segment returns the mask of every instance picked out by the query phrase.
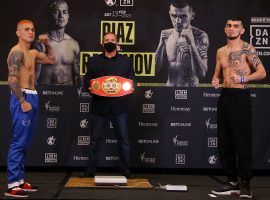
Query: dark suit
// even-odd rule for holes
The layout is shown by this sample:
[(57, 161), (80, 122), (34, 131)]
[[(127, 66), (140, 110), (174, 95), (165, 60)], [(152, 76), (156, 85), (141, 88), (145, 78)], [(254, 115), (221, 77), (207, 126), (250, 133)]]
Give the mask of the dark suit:
[[(128, 108), (128, 104), (130, 95), (119, 97), (104, 97), (96, 95), (93, 95), (92, 102), (92, 118), (93, 116), (91, 133), (90, 154), (90, 170), (93, 174), (96, 169), (97, 156), (98, 154), (102, 132), (105, 125), (110, 119), (113, 124), (118, 142), (120, 157), (119, 169), (123, 173), (129, 172), (129, 151), (130, 147), (128, 139), (127, 116)], [(92, 57), (89, 61), (87, 66), (87, 70), (86, 74), (84, 78), (84, 84), (86, 89), (88, 90), (90, 80), (104, 76), (119, 76), (133, 80), (135, 76), (132, 65), (132, 61), (125, 56), (118, 54), (114, 57), (110, 58), (106, 57), (103, 52), (103, 54)]]

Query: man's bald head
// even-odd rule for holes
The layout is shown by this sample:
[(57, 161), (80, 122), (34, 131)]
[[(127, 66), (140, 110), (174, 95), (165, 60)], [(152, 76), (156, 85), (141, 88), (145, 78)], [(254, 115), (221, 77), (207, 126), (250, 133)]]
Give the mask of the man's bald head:
[(26, 24), (35, 24), (30, 20), (22, 19), (24, 20), (20, 20), (17, 24), (17, 30), (20, 30), (21, 27)]

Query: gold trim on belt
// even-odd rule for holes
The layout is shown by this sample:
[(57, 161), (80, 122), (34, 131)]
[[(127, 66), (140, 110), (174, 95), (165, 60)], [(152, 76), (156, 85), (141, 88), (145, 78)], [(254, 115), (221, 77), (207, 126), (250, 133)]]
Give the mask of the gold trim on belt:
[(91, 79), (89, 85), (90, 83), (90, 88), (89, 88), (91, 93), (94, 94), (101, 96), (110, 97), (120, 97), (132, 93), (134, 89), (133, 86), (133, 80), (118, 76), (104, 76), (95, 79)]

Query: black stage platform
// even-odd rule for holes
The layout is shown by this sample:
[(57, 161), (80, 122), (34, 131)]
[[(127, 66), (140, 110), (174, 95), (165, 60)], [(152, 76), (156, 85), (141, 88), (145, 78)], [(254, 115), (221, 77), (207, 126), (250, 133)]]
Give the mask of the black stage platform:
[[(239, 199), (238, 197), (226, 196), (214, 198), (209, 196), (213, 187), (217, 186), (225, 180), (224, 176), (196, 174), (183, 174), (185, 173), (177, 174), (169, 174), (161, 173), (163, 174), (153, 173), (135, 173), (136, 178), (147, 178), (153, 186), (158, 187), (159, 184), (164, 185), (168, 184), (187, 185), (189, 191), (185, 192), (170, 192), (160, 189), (155, 188), (147, 189), (122, 189), (117, 188), (115, 189), (93, 188), (68, 188), (64, 187), (65, 183), (69, 180), (70, 177), (78, 177), (82, 173), (75, 171), (55, 171), (51, 172), (45, 171), (37, 172), (36, 170), (26, 172), (26, 179), (33, 184), (37, 185), (39, 187), (39, 191), (34, 193), (29, 193), (28, 199), (78, 199), (101, 200), (211, 200), (215, 199), (218, 200), (230, 200)], [(253, 192), (256, 200), (270, 200), (270, 177), (267, 172), (267, 176), (259, 175), (253, 177), (252, 184)], [(0, 173), (0, 199), (11, 199), (4, 196), (4, 193), (6, 189), (6, 173), (3, 169)], [(98, 173), (98, 175), (112, 175), (107, 173)], [(117, 175), (117, 173), (113, 175)]]

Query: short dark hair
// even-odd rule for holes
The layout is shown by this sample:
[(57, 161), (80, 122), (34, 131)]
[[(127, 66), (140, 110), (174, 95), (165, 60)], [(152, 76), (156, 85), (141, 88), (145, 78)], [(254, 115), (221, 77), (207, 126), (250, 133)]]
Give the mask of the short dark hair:
[(242, 26), (244, 27), (244, 23), (242, 18), (238, 16), (230, 16), (232, 17), (228, 17), (226, 23), (228, 20), (235, 21), (240, 21)]
[(183, 8), (187, 6), (189, 6), (190, 10), (192, 10), (192, 6), (190, 4), (189, 0), (171, 0), (171, 5), (177, 8)]

